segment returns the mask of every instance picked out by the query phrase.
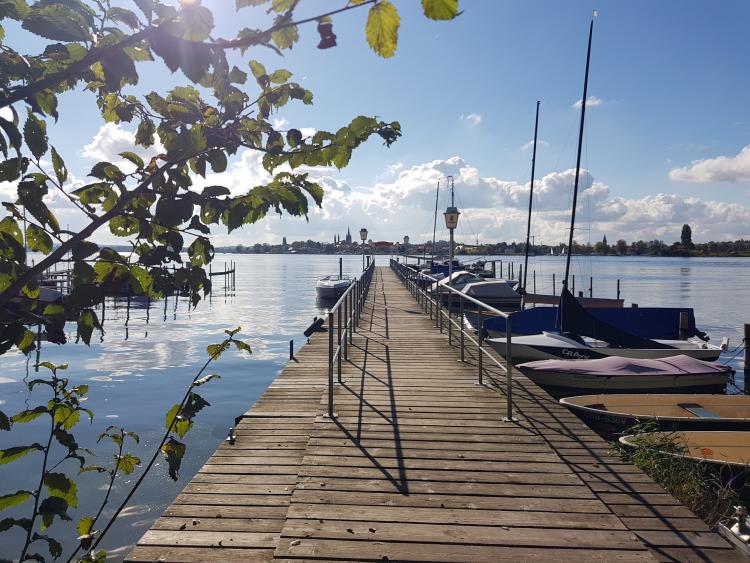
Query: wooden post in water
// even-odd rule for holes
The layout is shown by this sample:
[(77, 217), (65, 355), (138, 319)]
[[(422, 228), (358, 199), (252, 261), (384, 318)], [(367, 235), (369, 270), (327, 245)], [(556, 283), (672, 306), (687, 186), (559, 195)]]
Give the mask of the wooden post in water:
[(341, 280), (343, 276), (343, 259), (341, 256), (339, 259), (339, 280)]
[(533, 274), (533, 293), (536, 294), (536, 272), (534, 269)]
[(555, 273), (553, 273), (552, 276), (552, 290), (553, 296), (556, 295), (556, 288), (555, 277)]
[(496, 262), (494, 259), (491, 263), (491, 266), (492, 278), (496, 278)]
[(589, 295), (590, 298), (594, 297), (593, 296), (593, 276), (590, 276)]
[(616, 296), (619, 301), (620, 298), (620, 293), (621, 295), (620, 288), (620, 279), (617, 279), (617, 294)]
[(574, 274), (570, 277), (572, 277), (572, 287), (571, 291), (574, 296), (576, 292), (575, 287), (575, 276)]
[(679, 313), (679, 325), (678, 329), (679, 339), (683, 340), (687, 340), (687, 334), (689, 322), (688, 321), (688, 313), (683, 311)]
[(750, 343), (750, 323), (744, 323), (743, 340), (743, 344), (745, 347), (745, 362), (744, 366), (745, 378), (745, 387), (747, 390), (747, 380), (750, 375), (750, 346), (747, 345)]

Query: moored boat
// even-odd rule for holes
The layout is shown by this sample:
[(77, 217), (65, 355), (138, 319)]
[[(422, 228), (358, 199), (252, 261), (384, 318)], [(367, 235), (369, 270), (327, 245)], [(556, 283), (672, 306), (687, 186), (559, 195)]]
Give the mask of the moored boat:
[(563, 398), (559, 401), (595, 430), (612, 435), (619, 434), (639, 423), (650, 423), (662, 430), (698, 430), (707, 431), (730, 430), (743, 430), (750, 431), (750, 396), (740, 395), (706, 394), (599, 394)]
[(579, 394), (598, 392), (656, 392), (660, 391), (689, 392), (719, 392), (723, 390), (734, 372), (729, 366), (702, 361), (685, 355), (679, 355), (668, 358), (658, 359), (637, 359), (614, 356), (591, 360), (545, 360), (516, 365), (519, 370), (535, 383), (543, 387), (564, 392)]
[(316, 291), (319, 298), (328, 300), (337, 298), (341, 296), (351, 284), (353, 282), (349, 277), (332, 275), (323, 277), (317, 280), (316, 285)]
[(643, 444), (652, 444), (656, 446), (668, 442), (676, 446), (677, 451), (668, 451), (670, 455), (699, 462), (721, 465), (727, 465), (739, 468), (746, 468), (750, 462), (750, 431), (683, 431), (670, 433), (661, 432), (645, 433), (620, 437), (620, 442), (627, 446), (636, 447)]

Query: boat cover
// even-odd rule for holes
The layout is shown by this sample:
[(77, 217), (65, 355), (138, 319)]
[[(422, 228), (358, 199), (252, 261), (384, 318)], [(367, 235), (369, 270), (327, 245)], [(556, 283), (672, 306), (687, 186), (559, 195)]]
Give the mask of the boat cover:
[(615, 326), (600, 320), (595, 317), (586, 309), (580, 303), (566, 287), (561, 291), (558, 325), (561, 333), (585, 336), (606, 342), (612, 347), (636, 349), (658, 349), (673, 348), (668, 345), (630, 333)]
[(691, 374), (706, 374), (710, 373), (725, 374), (732, 371), (730, 367), (722, 364), (700, 360), (686, 355), (678, 355), (661, 359), (640, 359), (611, 356), (599, 359), (583, 360), (544, 360), (524, 363), (517, 366), (525, 372), (541, 371), (548, 372), (552, 371), (564, 373), (600, 376), (604, 377), (642, 375), (672, 375), (677, 376)]
[[(688, 313), (688, 327), (686, 333), (687, 337), (705, 337), (705, 334), (696, 328), (695, 316), (692, 308), (679, 308), (659, 307), (597, 308), (588, 309), (589, 314), (598, 319), (633, 334), (650, 339), (675, 340), (680, 338), (679, 329), (680, 313)], [(513, 332), (518, 335), (538, 333), (555, 330), (556, 326), (557, 307), (534, 307), (513, 313)], [(484, 320), (484, 328), (504, 334), (506, 328), (506, 319), (501, 316)]]
[(505, 297), (506, 298), (516, 298), (520, 299), (520, 296), (506, 280), (494, 280), (492, 281), (486, 281), (469, 283), (463, 288), (463, 293), (479, 300), (490, 297), (495, 298)]

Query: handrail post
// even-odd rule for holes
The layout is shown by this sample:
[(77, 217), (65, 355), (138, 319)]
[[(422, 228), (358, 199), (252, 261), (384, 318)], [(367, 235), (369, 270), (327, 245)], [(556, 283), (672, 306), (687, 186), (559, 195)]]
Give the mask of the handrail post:
[(333, 394), (333, 313), (329, 311), (328, 316), (328, 417), (332, 420), (334, 417), (333, 406), (334, 401)]
[(348, 360), (348, 337), (347, 335), (350, 329), (349, 323), (348, 306), (349, 298), (349, 294), (347, 294), (343, 302), (344, 311), (343, 316), (345, 325), (343, 337), (344, 337), (343, 343), (344, 359)]
[(337, 310), (337, 348), (338, 352), (337, 357), (337, 378), (340, 384), (342, 380), (341, 376), (342, 368), (342, 352), (341, 348), (342, 340), (342, 311), (340, 305)]
[(442, 293), (442, 286), (438, 284), (437, 293), (437, 300), (438, 316), (439, 318), (435, 320), (439, 322), (439, 328), (441, 335), (443, 331), (443, 322), (442, 301), (441, 297)]
[(483, 352), (482, 348), (484, 337), (484, 321), (480, 318), (478, 336), (478, 381), (479, 385), (483, 385)]
[(460, 337), (460, 361), (463, 362), (465, 361), (464, 338), (464, 328), (463, 324), (464, 314), (464, 300), (460, 295), (459, 297), (460, 303), (459, 307), (460, 311), (458, 321), (459, 325)]
[(348, 316), (349, 338), (349, 345), (353, 344), (353, 333), (354, 329), (353, 322), (353, 290), (350, 290), (348, 294)]
[(448, 341), (450, 347), (452, 344), (452, 307), (453, 293), (449, 288), (448, 297), (447, 313), (448, 331)]
[(512, 360), (512, 349), (511, 345), (512, 327), (512, 316), (508, 316), (506, 320), (506, 393), (507, 403), (506, 408), (507, 412), (506, 417), (508, 421), (513, 421), (512, 410), (512, 371), (513, 367)]

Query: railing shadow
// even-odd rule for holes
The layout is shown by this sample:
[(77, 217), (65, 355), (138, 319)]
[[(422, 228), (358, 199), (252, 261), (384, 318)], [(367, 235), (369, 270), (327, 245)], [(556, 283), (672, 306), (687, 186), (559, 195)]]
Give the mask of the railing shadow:
[[(352, 386), (343, 381), (340, 386), (357, 401), (357, 414), (354, 428), (349, 428), (337, 418), (333, 420), (345, 436), (353, 443), (375, 468), (379, 470), (398, 492), (405, 495), (409, 494), (409, 487), (401, 439), (390, 349), (387, 343), (359, 333), (364, 340), (364, 346), (352, 345), (363, 352), (362, 361), (359, 371), (358, 386)], [(395, 470), (384, 465), (365, 445), (365, 418), (368, 413), (373, 413), (386, 422), (392, 430), (393, 444), (397, 466)], [(386, 412), (366, 399), (366, 391), (368, 382), (385, 387), (388, 395), (388, 408)], [(374, 375), (375, 370), (368, 368), (368, 362), (376, 361), (385, 365), (386, 377)], [(387, 338), (388, 330), (388, 318), (387, 312), (381, 317), (385, 322), (384, 327), (385, 335), (375, 334)], [(370, 349), (372, 345), (383, 347), (382, 353), (375, 353)], [(373, 314), (378, 303), (377, 293), (373, 293)], [(379, 306), (385, 311), (385, 303)]]

